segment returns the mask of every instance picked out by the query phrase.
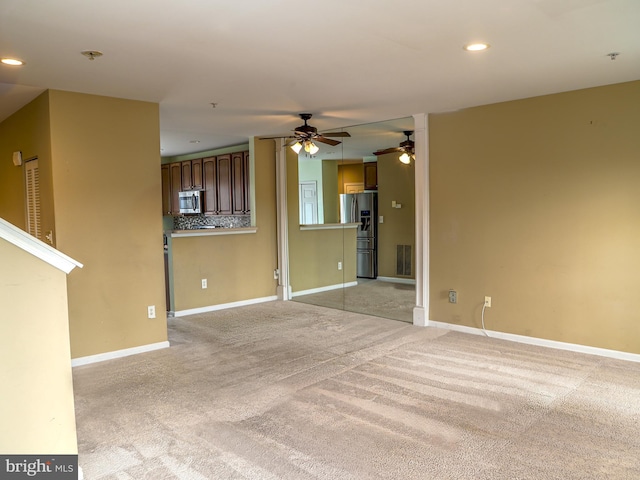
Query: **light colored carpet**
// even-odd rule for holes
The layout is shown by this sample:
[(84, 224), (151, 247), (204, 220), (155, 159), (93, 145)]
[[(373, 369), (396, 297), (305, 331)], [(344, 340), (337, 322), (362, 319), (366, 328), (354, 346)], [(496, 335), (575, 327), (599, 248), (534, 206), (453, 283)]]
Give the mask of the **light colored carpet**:
[(399, 322), (291, 302), (276, 302), (169, 320), (172, 348), (73, 369), (80, 463), (88, 480), (124, 479), (479, 479), (640, 479), (640, 368), (638, 364), (506, 342), (495, 339), (409, 325)]
[(413, 323), (413, 309), (416, 302), (415, 285), (396, 283), (378, 280), (358, 279), (358, 285), (345, 288), (294, 297), (292, 300), (309, 304), (334, 308)]

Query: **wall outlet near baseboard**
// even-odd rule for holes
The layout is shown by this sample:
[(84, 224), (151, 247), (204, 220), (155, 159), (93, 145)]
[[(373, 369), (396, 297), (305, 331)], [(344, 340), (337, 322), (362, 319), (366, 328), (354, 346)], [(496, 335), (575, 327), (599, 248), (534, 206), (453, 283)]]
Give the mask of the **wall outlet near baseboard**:
[(491, 307), (491, 297), (489, 296), (485, 296), (484, 305), (486, 307)]
[(202, 279), (201, 281), (202, 289), (206, 289), (207, 287), (207, 279)]
[(155, 304), (150, 306), (148, 306), (148, 318), (151, 319), (156, 318)]
[(448, 299), (449, 297), (449, 303), (453, 303), (453, 304), (457, 303), (457, 292), (454, 290), (449, 290), (449, 294)]
[(342, 262), (338, 262), (337, 267), (338, 270), (342, 270)]

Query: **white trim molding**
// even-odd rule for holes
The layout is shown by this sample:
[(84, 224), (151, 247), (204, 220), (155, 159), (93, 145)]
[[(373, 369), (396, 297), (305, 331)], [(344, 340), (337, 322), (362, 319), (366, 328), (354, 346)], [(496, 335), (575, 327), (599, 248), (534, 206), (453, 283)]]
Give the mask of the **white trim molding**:
[(416, 279), (397, 277), (391, 277), (379, 276), (375, 279), (377, 280), (385, 282), (403, 284), (415, 285), (416, 283)]
[(416, 305), (413, 311), (413, 324), (417, 326), (426, 326), (429, 312), (429, 202), (429, 150), (428, 127), (428, 115), (424, 113), (414, 114), (415, 174), (415, 225), (416, 299)]
[(82, 268), (82, 264), (26, 232), (1, 218), (0, 219), (0, 237), (10, 243), (42, 260), (67, 274), (77, 267)]
[(357, 281), (348, 282), (310, 289), (302, 291), (292, 292), (291, 297), (301, 296), (304, 295), (317, 293), (339, 289), (351, 287), (359, 285)]
[(74, 367), (96, 363), (104, 361), (153, 351), (161, 349), (168, 348), (170, 345), (168, 341), (155, 343), (114, 351), (88, 356), (75, 358), (71, 360), (71, 366)]
[(313, 230), (320, 230), (343, 229), (354, 229), (360, 226), (360, 223), (337, 223), (332, 224), (310, 224), (300, 225), (300, 231)]
[(263, 303), (278, 300), (278, 296), (271, 296), (251, 299), (233, 302), (190, 309), (172, 312), (174, 317), (180, 317), (190, 315), (215, 311), (261, 303)]
[(277, 258), (279, 275), (278, 275), (277, 298), (284, 301), (290, 300), (290, 296), (291, 288), (289, 282), (289, 264), (288, 223), (287, 190), (287, 153), (285, 139), (279, 139), (276, 143), (275, 151), (276, 165), (276, 190), (277, 212), (276, 218), (277, 226), (277, 243), (278, 253)]
[[(557, 341), (495, 331), (487, 330), (486, 337), (498, 339), (531, 345), (593, 355), (622, 360), (640, 363), (640, 354), (636, 354), (614, 350)], [(429, 320), (428, 326), (471, 334), (484, 336), (485, 332), (481, 329), (477, 328)]]
[(203, 229), (183, 230), (170, 232), (170, 236), (173, 238), (188, 237), (205, 236), (228, 235), (249, 234), (253, 234), (257, 233), (257, 227), (233, 228), (229, 228), (219, 227), (221, 228), (209, 229)]

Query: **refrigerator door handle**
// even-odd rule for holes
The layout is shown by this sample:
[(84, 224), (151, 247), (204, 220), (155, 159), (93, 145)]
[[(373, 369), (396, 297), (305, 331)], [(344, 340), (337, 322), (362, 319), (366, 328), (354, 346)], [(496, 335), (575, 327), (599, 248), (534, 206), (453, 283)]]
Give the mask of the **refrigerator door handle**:
[(357, 200), (355, 196), (351, 198), (351, 221), (353, 222), (357, 221)]

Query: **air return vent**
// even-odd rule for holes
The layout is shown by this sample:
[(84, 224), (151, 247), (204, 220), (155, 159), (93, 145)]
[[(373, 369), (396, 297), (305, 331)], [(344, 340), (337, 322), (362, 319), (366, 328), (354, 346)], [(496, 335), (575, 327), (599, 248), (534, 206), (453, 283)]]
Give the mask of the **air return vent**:
[(403, 276), (412, 276), (412, 245), (397, 245), (397, 262), (396, 275)]

